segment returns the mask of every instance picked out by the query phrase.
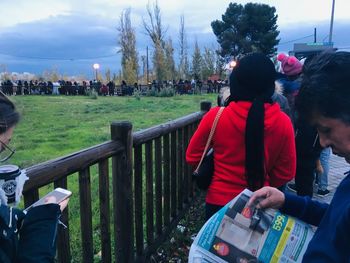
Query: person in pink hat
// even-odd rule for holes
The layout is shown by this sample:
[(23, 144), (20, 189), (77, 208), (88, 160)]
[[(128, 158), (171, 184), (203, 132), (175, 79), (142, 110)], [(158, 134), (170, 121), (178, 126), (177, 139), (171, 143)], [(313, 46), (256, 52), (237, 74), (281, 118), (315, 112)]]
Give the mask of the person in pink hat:
[(303, 64), (294, 56), (289, 56), (283, 53), (280, 53), (277, 58), (277, 60), (281, 62), (281, 67), (282, 71), (287, 77), (291, 79), (295, 79), (299, 77), (299, 76), (302, 71)]
[(293, 124), (295, 120), (294, 113), (295, 96), (297, 96), (300, 86), (300, 77), (302, 70), (303, 64), (294, 56), (289, 56), (283, 53), (281, 53), (277, 56), (277, 60), (280, 62), (282, 77), (276, 80), (282, 86), (283, 90), (283, 95), (287, 98), (291, 112), (291, 117)]
[(316, 129), (304, 120), (304, 116), (296, 116), (295, 111), (295, 99), (297, 98), (301, 82), (301, 76), (303, 65), (296, 57), (287, 55), (283, 53), (278, 55), (277, 59), (281, 64), (281, 71), (286, 76), (278, 81), (282, 84), (283, 90), (283, 94), (287, 97), (292, 114), (292, 119), (296, 133), (295, 139), (297, 158), (297, 166), (295, 178), (295, 183), (288, 184), (288, 188), (293, 191), (296, 191), (298, 195), (313, 197), (314, 172), (317, 167), (316, 165), (319, 161), (320, 153), (322, 149), (319, 143), (318, 137)]

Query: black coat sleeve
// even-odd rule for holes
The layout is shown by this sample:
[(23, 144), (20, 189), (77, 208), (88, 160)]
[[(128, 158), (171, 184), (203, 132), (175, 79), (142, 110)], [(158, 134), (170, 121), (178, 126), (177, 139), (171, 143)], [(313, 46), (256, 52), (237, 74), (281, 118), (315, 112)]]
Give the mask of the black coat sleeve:
[(29, 210), (23, 222), (19, 235), (20, 235), (16, 263), (46, 262), (54, 262), (54, 258), (56, 253), (56, 241), (58, 220), (61, 213), (59, 205), (55, 204), (47, 204), (45, 205), (38, 206)]

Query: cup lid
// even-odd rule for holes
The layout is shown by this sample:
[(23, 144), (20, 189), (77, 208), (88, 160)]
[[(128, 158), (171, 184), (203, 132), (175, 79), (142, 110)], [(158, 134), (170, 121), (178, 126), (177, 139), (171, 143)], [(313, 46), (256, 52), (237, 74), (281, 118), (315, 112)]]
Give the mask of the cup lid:
[(16, 165), (6, 164), (8, 165), (1, 165), (0, 168), (0, 178), (5, 175), (6, 176), (18, 173), (19, 171), (19, 167)]

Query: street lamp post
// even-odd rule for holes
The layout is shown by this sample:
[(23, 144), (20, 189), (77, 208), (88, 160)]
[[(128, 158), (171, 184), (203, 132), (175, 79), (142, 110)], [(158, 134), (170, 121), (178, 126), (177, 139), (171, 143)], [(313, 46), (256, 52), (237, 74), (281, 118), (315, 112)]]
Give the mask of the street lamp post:
[(97, 82), (98, 80), (98, 70), (100, 67), (101, 66), (97, 63), (95, 63), (94, 65), (93, 63), (93, 67), (95, 71), (95, 76)]
[(332, 42), (333, 26), (334, 16), (335, 0), (333, 0), (332, 3), (331, 19), (330, 24), (329, 42), (330, 46)]

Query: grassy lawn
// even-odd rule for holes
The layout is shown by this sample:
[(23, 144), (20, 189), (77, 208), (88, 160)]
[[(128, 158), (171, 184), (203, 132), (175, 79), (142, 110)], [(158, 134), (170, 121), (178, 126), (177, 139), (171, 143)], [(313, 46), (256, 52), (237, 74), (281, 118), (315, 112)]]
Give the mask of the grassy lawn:
[[(192, 95), (169, 97), (142, 97), (138, 99), (134, 97), (98, 97), (98, 99), (92, 99), (88, 97), (46, 96), (15, 96), (11, 97), (23, 117), (16, 129), (11, 143), (16, 149), (16, 153), (7, 163), (16, 164), (23, 168), (48, 160), (55, 158), (101, 143), (110, 139), (110, 123), (114, 121), (127, 120), (132, 122), (134, 131), (150, 127), (198, 111), (200, 107), (200, 102), (205, 100), (210, 101), (215, 105), (217, 96), (213, 94)], [(71, 241), (72, 262), (82, 262), (81, 253), (81, 238), (79, 226), (80, 215), (78, 175), (74, 174), (68, 178), (68, 187), (73, 193), (69, 203), (69, 230)], [(90, 169), (91, 179), (91, 185), (93, 224), (93, 235), (95, 262), (100, 262), (99, 252), (101, 248), (100, 240), (98, 187), (98, 174), (96, 164)], [(40, 197), (51, 190), (54, 186), (50, 185), (40, 189)]]
[(139, 100), (134, 97), (98, 97), (98, 99), (92, 99), (88, 97), (76, 96), (15, 96), (11, 97), (23, 117), (16, 129), (11, 145), (16, 148), (16, 154), (8, 162), (18, 165), (23, 168), (95, 145), (110, 139), (110, 123), (114, 121), (127, 120), (132, 122), (134, 131), (150, 127), (185, 115), (199, 110), (201, 101), (206, 100), (212, 101), (215, 106), (216, 96), (212, 94), (206, 95), (192, 95), (168, 97), (164, 98), (156, 97), (143, 97)]

